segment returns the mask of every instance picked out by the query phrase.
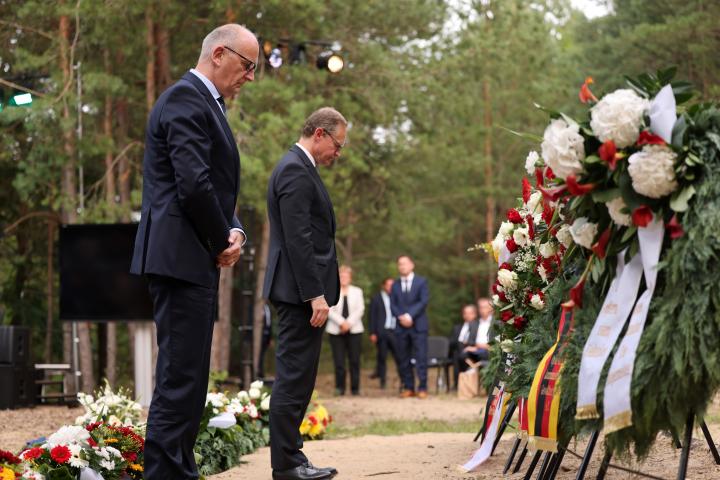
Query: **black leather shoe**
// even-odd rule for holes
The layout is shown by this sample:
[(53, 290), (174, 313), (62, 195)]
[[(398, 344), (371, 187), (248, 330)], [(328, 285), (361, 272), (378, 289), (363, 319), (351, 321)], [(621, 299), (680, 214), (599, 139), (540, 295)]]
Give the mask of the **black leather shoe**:
[(272, 476), (273, 480), (323, 480), (332, 478), (333, 474), (328, 471), (313, 468), (306, 465), (300, 465), (291, 469), (279, 471), (273, 469)]
[(307, 461), (304, 465), (307, 467), (322, 471), (326, 471), (330, 473), (333, 476), (337, 474), (339, 472), (333, 467), (317, 467), (313, 465), (310, 461)]

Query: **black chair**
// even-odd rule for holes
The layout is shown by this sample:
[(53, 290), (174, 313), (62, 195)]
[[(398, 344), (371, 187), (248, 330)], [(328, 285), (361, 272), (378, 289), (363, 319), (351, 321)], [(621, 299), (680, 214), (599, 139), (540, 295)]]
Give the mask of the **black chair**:
[(436, 383), (436, 393), (439, 393), (441, 379), (444, 379), (446, 391), (449, 389), (449, 369), (453, 362), (449, 356), (450, 342), (448, 338), (443, 336), (428, 336), (428, 355), (427, 366), (428, 370), (432, 368), (438, 368)]

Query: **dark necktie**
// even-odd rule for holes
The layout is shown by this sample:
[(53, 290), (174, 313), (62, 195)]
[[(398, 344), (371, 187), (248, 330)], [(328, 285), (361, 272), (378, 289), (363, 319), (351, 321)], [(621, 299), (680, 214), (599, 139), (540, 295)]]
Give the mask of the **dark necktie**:
[(343, 298), (342, 317), (347, 319), (349, 316), (349, 310), (348, 306), (347, 295), (343, 295), (342, 300)]
[(225, 99), (221, 96), (217, 98), (217, 101), (220, 105), (222, 111), (225, 116), (226, 114), (226, 106), (224, 100)]

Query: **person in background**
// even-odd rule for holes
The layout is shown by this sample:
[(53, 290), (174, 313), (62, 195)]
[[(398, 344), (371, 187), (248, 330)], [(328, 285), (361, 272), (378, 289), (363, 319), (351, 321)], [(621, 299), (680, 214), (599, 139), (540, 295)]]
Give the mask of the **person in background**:
[(383, 281), (381, 290), (372, 298), (370, 305), (370, 319), (369, 326), (371, 342), (376, 346), (377, 354), (376, 359), (376, 372), (379, 379), (381, 389), (386, 388), (386, 361), (388, 352), (390, 352), (397, 367), (399, 365), (395, 335), (397, 320), (392, 314), (390, 306), (390, 294), (394, 280), (391, 278), (387, 278)]
[(454, 325), (450, 340), (451, 349), (450, 354), (453, 359), (454, 369), (454, 384), (457, 389), (459, 373), (465, 371), (468, 367), (466, 359), (473, 361), (480, 360), (476, 356), (476, 341), (478, 333), (479, 324), (478, 315), (478, 308), (473, 304), (466, 304), (462, 310), (462, 317), (463, 323), (460, 325)]
[(362, 320), (365, 308), (362, 289), (351, 284), (352, 280), (352, 269), (348, 266), (343, 265), (339, 268), (340, 286), (340, 299), (338, 303), (330, 308), (326, 330), (329, 336), (335, 371), (335, 395), (344, 395), (346, 387), (346, 357), (349, 363), (351, 391), (352, 395), (359, 395), (360, 381), (360, 362), (362, 335), (364, 331)]

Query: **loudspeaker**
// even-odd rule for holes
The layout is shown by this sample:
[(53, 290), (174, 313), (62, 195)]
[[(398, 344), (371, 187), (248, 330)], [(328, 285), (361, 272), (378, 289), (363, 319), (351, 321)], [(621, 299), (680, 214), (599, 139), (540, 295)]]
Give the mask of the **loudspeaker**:
[(30, 330), (28, 327), (16, 326), (0, 326), (0, 364), (8, 364), (18, 366), (25, 366), (30, 364)]
[(10, 409), (34, 405), (36, 393), (35, 376), (35, 372), (34, 368), (27, 366), (0, 365), (0, 392), (0, 409)]

